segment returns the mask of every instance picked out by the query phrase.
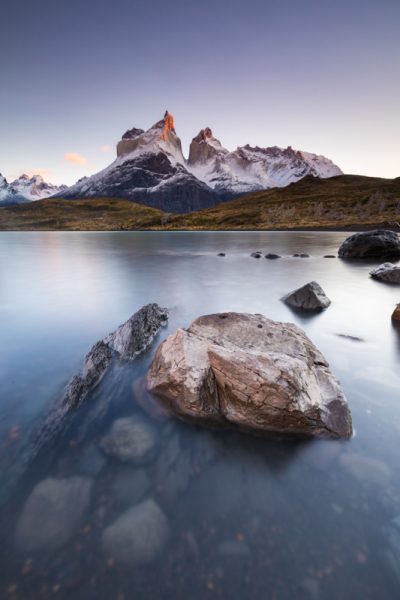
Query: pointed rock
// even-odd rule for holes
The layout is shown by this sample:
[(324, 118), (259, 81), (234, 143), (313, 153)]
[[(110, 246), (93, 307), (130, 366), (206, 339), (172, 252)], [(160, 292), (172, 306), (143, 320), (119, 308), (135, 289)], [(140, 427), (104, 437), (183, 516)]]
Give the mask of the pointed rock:
[(326, 295), (324, 291), (318, 283), (313, 281), (297, 289), (282, 298), (285, 303), (293, 308), (302, 310), (317, 311), (322, 310), (328, 307), (332, 303)]

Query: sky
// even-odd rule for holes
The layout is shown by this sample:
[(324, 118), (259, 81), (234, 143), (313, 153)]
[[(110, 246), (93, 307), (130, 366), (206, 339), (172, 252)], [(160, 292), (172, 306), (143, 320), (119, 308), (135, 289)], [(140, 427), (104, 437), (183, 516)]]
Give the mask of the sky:
[(136, 1), (132, 0), (4, 0), (0, 24), (0, 172), (10, 180), (22, 173), (40, 173), (51, 182), (69, 184), (106, 166), (115, 158), (115, 146), (124, 131), (134, 126), (146, 129), (162, 117), (166, 109), (172, 112), (186, 155), (191, 138), (208, 125), (224, 146), (232, 150), (241, 145), (287, 146), (328, 156), (345, 172), (384, 177), (400, 177), (400, 0), (210, 0)]

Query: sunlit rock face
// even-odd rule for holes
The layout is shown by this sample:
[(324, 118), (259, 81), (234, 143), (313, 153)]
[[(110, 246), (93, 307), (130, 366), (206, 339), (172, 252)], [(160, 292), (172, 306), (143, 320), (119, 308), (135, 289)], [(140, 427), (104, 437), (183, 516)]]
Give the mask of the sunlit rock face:
[(147, 375), (147, 389), (158, 397), (161, 403), (182, 419), (198, 423), (237, 427), (253, 433), (273, 432), (321, 437), (348, 438), (352, 433), (351, 415), (343, 391), (324, 357), (300, 328), (293, 324), (276, 322), (258, 314), (223, 313), (199, 317), (186, 329), (179, 329), (162, 343), (157, 350)]

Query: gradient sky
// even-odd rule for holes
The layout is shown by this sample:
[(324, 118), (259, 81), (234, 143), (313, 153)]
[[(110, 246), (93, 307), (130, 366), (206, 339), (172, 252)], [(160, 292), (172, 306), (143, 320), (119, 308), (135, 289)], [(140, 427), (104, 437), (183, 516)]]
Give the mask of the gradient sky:
[(346, 172), (386, 177), (400, 177), (400, 0), (274, 0), (173, 0), (169, 2), (124, 0), (7, 0), (2, 6), (0, 29), (0, 171), (10, 180), (23, 172), (41, 172), (54, 183), (71, 183), (106, 166), (115, 156), (115, 144), (125, 130), (133, 126), (148, 128), (168, 109), (174, 114), (177, 131), (186, 153), (191, 138), (208, 125), (227, 149), (246, 144), (287, 146), (327, 155)]

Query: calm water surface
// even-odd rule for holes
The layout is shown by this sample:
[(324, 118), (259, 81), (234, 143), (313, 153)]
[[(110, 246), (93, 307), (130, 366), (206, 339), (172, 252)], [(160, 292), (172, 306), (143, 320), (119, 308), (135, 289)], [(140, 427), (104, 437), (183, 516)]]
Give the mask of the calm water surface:
[[(394, 599), (400, 597), (400, 465), (398, 452), (400, 429), (400, 334), (389, 318), (400, 297), (400, 289), (373, 281), (368, 276), (372, 263), (348, 263), (322, 255), (336, 253), (345, 233), (256, 232), (252, 233), (50, 233), (0, 233), (0, 467), (1, 471), (0, 566), (0, 598), (149, 599), (257, 598), (274, 599)], [(353, 414), (355, 436), (349, 442), (297, 442), (286, 439), (256, 439), (236, 433), (208, 431), (176, 422), (152, 419), (158, 435), (158, 452), (144, 466), (124, 466), (103, 456), (98, 445), (117, 417), (142, 413), (131, 384), (143, 376), (153, 352), (124, 367), (119, 390), (104, 381), (90, 399), (90, 410), (107, 397), (111, 402), (101, 419), (91, 419), (88, 406), (81, 410), (62, 439), (14, 485), (12, 478), (26, 440), (55, 401), (93, 343), (117, 327), (139, 308), (151, 301), (170, 308), (170, 322), (158, 340), (202, 314), (223, 311), (254, 312), (300, 325), (326, 356), (345, 391)], [(38, 554), (15, 544), (15, 532), (24, 504), (35, 486), (45, 478), (69, 478), (79, 474), (92, 482), (91, 502), (62, 545), (56, 549), (44, 547)], [(122, 565), (102, 548), (102, 534), (122, 513), (151, 498), (163, 511), (171, 533), (168, 542), (149, 565)], [(279, 300), (284, 294), (313, 279), (320, 283), (333, 303), (324, 313), (308, 318), (298, 316)], [(256, 250), (284, 255), (280, 260), (253, 259), (248, 255)], [(66, 510), (65, 523), (72, 522), (73, 506)], [(294, 252), (310, 254), (310, 258), (291, 258)]]

